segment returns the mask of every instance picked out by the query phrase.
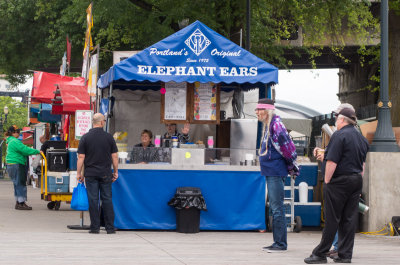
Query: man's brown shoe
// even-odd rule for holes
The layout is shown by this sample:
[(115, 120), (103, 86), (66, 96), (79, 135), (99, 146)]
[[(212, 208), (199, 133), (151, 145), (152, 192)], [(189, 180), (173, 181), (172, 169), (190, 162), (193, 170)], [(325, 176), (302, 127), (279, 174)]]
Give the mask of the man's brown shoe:
[(17, 206), (16, 204), (16, 209), (19, 210), (32, 210), (32, 207), (28, 206), (25, 202), (21, 203), (20, 202)]
[(338, 257), (338, 252), (335, 250), (334, 249), (330, 250), (329, 252), (327, 252), (326, 256), (333, 259), (337, 257)]

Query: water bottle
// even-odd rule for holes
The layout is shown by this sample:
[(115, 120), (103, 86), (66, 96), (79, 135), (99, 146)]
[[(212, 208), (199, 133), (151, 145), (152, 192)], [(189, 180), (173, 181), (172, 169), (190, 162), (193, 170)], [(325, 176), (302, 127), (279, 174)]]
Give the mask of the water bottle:
[(172, 147), (174, 148), (178, 148), (178, 143), (179, 145), (178, 138), (177, 136), (176, 136), (172, 136)]

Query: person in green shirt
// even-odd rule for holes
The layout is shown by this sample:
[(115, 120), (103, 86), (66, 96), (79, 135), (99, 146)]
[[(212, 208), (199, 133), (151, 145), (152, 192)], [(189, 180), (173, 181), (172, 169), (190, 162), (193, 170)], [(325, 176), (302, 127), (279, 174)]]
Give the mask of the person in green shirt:
[(23, 144), (18, 138), (20, 133), (20, 129), (15, 125), (8, 128), (8, 130), (5, 135), (7, 137), (6, 141), (7, 145), (7, 154), (6, 156), (7, 172), (9, 176), (13, 182), (14, 186), (14, 194), (16, 202), (15, 209), (18, 210), (32, 210), (32, 208), (26, 204), (27, 198), (27, 190), (26, 183), (27, 179), (26, 168), (26, 157), (32, 155), (39, 154), (40, 151), (29, 147)]

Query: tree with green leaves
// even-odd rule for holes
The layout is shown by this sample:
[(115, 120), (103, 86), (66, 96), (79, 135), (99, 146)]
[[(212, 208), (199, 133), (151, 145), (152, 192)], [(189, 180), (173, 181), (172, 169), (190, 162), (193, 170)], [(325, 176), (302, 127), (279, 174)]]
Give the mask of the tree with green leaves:
[[(0, 132), (3, 136), (3, 134), (7, 129), (9, 127), (13, 125), (16, 125), (20, 128), (27, 126), (28, 122), (28, 111), (26, 105), (19, 100), (14, 99), (10, 97), (0, 96), (0, 115), (2, 115), (3, 128), (3, 132)], [(7, 121), (8, 122), (4, 123), (5, 118), (4, 111), (4, 107), (7, 106), (8, 110)]]
[[(111, 50), (141, 50), (179, 30), (181, 22), (187, 19), (190, 23), (199, 20), (228, 38), (233, 39), (238, 43), (239, 31), (245, 28), (246, 1), (216, 0), (195, 1), (181, 0), (95, 0), (93, 7), (94, 19), (93, 38), (95, 44), (100, 44), (102, 49), (101, 56), (105, 70), (111, 65)], [(284, 51), (290, 47), (282, 42), (298, 31), (299, 27), (303, 28), (304, 44), (302, 48), (308, 50), (312, 58), (318, 55), (318, 50), (322, 45), (334, 47), (338, 52), (345, 43), (346, 36), (341, 32), (344, 26), (349, 29), (345, 34), (363, 41), (366, 40), (378, 25), (370, 11), (368, 1), (338, 0), (312, 0), (308, 1), (298, 0), (283, 1), (277, 0), (252, 1), (252, 12), (251, 51), (260, 57), (281, 67), (290, 67), (290, 61), (285, 60)], [(0, 52), (15, 51), (15, 47), (6, 45), (18, 40), (20, 33), (32, 29), (32, 33), (19, 42), (27, 45), (29, 37), (35, 44), (33, 48), (40, 56), (29, 56), (30, 50), (23, 54), (29, 59), (36, 58), (36, 62), (27, 61), (17, 69), (3, 66), (6, 62), (0, 62), (0, 70), (10, 75), (26, 73), (27, 65), (43, 68), (52, 63), (58, 67), (65, 48), (65, 38), (68, 34), (73, 45), (73, 65), (80, 66), (82, 61), (82, 54), (86, 24), (86, 9), (91, 1), (73, 0), (62, 1), (54, 0), (10, 0), (1, 4), (0, 9), (5, 16), (1, 16), (0, 25), (8, 25), (13, 33), (0, 46)], [(20, 13), (27, 19), (21, 20), (18, 15), (22, 10), (31, 10)], [(11, 65), (19, 65), (13, 59)]]

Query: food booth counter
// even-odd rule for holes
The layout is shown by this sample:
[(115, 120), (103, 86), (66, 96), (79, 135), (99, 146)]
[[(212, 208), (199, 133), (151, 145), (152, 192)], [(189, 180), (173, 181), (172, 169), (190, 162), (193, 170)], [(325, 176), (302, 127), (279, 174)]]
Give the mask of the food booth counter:
[(120, 229), (176, 229), (175, 209), (166, 203), (174, 196), (177, 187), (196, 187), (200, 188), (207, 205), (208, 211), (201, 211), (200, 230), (265, 230), (265, 178), (260, 175), (259, 166), (199, 165), (178, 166), (170, 164), (119, 164), (119, 178), (113, 185), (113, 199), (115, 214), (115, 226)]

